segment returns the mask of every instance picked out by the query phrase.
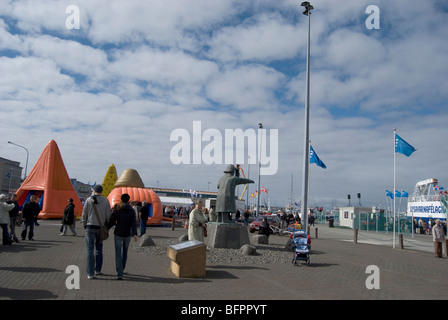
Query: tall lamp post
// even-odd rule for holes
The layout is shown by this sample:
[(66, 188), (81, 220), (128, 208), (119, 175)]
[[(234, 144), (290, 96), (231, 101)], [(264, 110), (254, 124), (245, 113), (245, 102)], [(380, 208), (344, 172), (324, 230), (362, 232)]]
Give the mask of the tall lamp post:
[(24, 180), (26, 179), (27, 175), (27, 169), (28, 163), (29, 153), (27, 149), (23, 146), (17, 144), (10, 141), (8, 141), (8, 144), (12, 144), (22, 148), (26, 150), (27, 156), (26, 160), (25, 173)]
[(305, 125), (304, 148), (304, 154), (303, 173), (302, 196), (302, 206), (301, 210), (302, 220), (302, 228), (306, 230), (308, 222), (308, 209), (307, 211), (308, 203), (308, 187), (309, 155), (309, 111), (310, 89), (310, 24), (310, 20), (311, 10), (315, 8), (308, 2), (306, 1), (300, 4), (306, 9), (303, 12), (304, 15), (308, 16), (308, 27), (307, 50), (307, 58), (306, 81), (306, 94), (305, 117)]
[[(260, 183), (261, 177), (260, 179), (261, 173), (261, 160), (262, 136), (262, 132), (259, 132), (260, 140), (259, 153), (259, 157), (258, 176), (258, 183), (257, 198), (257, 202), (256, 215), (258, 218), (259, 214), (260, 198)], [(263, 127), (262, 123), (259, 123), (259, 129), (263, 129)]]

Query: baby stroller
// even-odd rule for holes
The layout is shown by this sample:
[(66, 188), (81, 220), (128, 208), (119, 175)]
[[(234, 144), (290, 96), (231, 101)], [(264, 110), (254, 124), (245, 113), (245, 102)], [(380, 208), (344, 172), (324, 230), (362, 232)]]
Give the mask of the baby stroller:
[(293, 232), (292, 236), (292, 240), (294, 247), (294, 256), (292, 261), (294, 265), (298, 265), (298, 260), (303, 260), (305, 261), (307, 265), (311, 265), (310, 258), (310, 240), (308, 235), (306, 231), (304, 230), (297, 230)]

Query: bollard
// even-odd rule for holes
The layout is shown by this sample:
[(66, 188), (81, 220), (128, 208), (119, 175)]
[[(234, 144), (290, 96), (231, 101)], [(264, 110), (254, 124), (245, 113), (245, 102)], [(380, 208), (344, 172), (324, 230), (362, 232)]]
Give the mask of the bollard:
[(354, 229), (354, 243), (357, 244), (358, 234), (358, 229)]
[(445, 240), (444, 244), (445, 256), (448, 257), (448, 239), (446, 240)]
[(318, 236), (318, 229), (316, 226), (315, 231), (315, 237), (317, 240)]
[(172, 221), (172, 230), (175, 230), (175, 219), (173, 216)]
[(403, 242), (403, 234), (399, 234), (399, 237), (400, 249), (404, 249)]

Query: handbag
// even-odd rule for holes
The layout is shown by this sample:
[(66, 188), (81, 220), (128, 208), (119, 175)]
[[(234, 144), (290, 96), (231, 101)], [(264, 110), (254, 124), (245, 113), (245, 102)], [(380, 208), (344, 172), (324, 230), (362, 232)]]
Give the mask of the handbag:
[(108, 239), (109, 235), (109, 229), (101, 224), (101, 219), (100, 221), (99, 215), (97, 211), (96, 205), (93, 203), (92, 202), (93, 206), (96, 216), (97, 220), (100, 226), (100, 239), (103, 241)]

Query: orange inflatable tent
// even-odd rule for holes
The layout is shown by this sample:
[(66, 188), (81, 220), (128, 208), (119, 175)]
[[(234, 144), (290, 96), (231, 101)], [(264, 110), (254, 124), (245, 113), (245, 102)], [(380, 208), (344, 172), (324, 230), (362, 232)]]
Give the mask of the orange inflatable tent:
[(111, 207), (115, 206), (117, 204), (121, 201), (121, 195), (127, 193), (130, 197), (130, 201), (134, 201), (139, 203), (145, 200), (148, 204), (152, 204), (152, 216), (149, 217), (147, 224), (159, 224), (162, 220), (162, 205), (160, 199), (156, 193), (150, 189), (133, 187), (119, 187), (113, 189), (107, 198), (109, 200)]
[(47, 145), (33, 168), (28, 176), (16, 192), (19, 206), (23, 206), (31, 194), (36, 194), (40, 199), (39, 204), (41, 204), (41, 212), (38, 217), (44, 219), (55, 218), (62, 218), (64, 210), (67, 204), (67, 200), (71, 197), (74, 201), (75, 209), (75, 216), (81, 216), (83, 208), (82, 204), (71, 182), (62, 159), (59, 149), (55, 141), (51, 140)]

